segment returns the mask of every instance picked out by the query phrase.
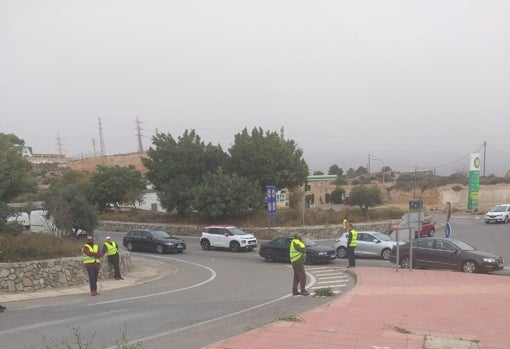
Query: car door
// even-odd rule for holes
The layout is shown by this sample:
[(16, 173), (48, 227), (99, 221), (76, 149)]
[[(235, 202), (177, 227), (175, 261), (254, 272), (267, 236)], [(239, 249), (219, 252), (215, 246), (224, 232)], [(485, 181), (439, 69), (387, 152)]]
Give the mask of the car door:
[(368, 250), (367, 241), (366, 243), (367, 234), (358, 232), (357, 236), (355, 252), (356, 255), (362, 257), (367, 255), (368, 254)]
[(433, 251), (434, 259), (433, 264), (435, 268), (440, 269), (449, 269), (454, 270), (458, 269), (457, 264), (459, 264), (459, 255), (460, 250), (456, 246), (450, 242), (446, 240), (436, 240), (434, 246), (434, 253)]
[(373, 235), (369, 233), (363, 233), (364, 237), (363, 236), (364, 254), (366, 256), (372, 257), (381, 255), (380, 254), (380, 240), (378, 239)]
[(289, 261), (290, 259), (289, 254), (290, 244), (291, 240), (287, 238), (277, 238), (279, 239), (274, 240), (272, 245), (272, 249), (276, 260)]
[(229, 247), (230, 242), (231, 238), (231, 234), (228, 229), (224, 228), (218, 228), (216, 238), (218, 242), (217, 245), (218, 247), (227, 248)]
[(433, 268), (435, 265), (434, 258), (434, 240), (428, 239), (418, 239), (413, 242), (413, 248), (412, 253), (415, 266), (429, 268)]
[(147, 251), (151, 250), (152, 244), (152, 235), (150, 232), (146, 231), (142, 231), (141, 234), (140, 241), (141, 249), (145, 251)]

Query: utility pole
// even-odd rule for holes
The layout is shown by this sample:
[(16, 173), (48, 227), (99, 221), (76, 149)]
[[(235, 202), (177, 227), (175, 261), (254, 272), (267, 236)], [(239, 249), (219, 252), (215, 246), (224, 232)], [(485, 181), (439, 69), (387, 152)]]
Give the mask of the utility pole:
[(142, 153), (144, 152), (143, 148), (142, 139), (142, 135), (141, 133), (142, 129), (140, 125), (141, 123), (138, 118), (138, 114), (135, 121), (137, 133), (138, 145), (138, 153)]
[(96, 143), (95, 138), (92, 138), (93, 152), (93, 156), (96, 157), (97, 155), (96, 147)]
[(102, 129), (101, 118), (98, 118), (99, 126), (100, 145), (100, 150), (101, 156), (105, 156), (105, 147), (103, 133)]

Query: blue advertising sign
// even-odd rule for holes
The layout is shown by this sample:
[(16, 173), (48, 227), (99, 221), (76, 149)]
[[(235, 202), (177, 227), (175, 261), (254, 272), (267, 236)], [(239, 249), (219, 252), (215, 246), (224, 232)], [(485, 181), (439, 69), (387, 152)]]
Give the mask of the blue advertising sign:
[(267, 210), (268, 214), (276, 214), (276, 206), (277, 208), (276, 201), (276, 186), (266, 186), (266, 194)]

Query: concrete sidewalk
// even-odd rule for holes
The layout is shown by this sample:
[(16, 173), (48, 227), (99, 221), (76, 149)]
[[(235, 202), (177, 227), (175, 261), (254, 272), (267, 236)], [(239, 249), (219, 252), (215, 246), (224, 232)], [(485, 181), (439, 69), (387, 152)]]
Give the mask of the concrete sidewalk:
[[(351, 291), (327, 304), (307, 312), (297, 317), (298, 321), (280, 321), (206, 347), (208, 349), (267, 349), (271, 348), (286, 349), (424, 349), (505, 349), (510, 348), (510, 278), (504, 276), (443, 271), (421, 270), (397, 270), (388, 268), (356, 267), (354, 271), (357, 276), (357, 284)], [(307, 302), (307, 297), (295, 296), (295, 302)]]

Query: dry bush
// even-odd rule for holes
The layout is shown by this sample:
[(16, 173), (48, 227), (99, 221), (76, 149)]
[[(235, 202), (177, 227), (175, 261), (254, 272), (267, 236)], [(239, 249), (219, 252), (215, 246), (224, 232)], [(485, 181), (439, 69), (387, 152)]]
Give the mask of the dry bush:
[(53, 259), (56, 258), (81, 256), (81, 248), (83, 244), (83, 240), (57, 238), (48, 234), (22, 234), (16, 235), (4, 234), (0, 235), (0, 244), (1, 248), (0, 261), (5, 262), (19, 262), (23, 261)]

